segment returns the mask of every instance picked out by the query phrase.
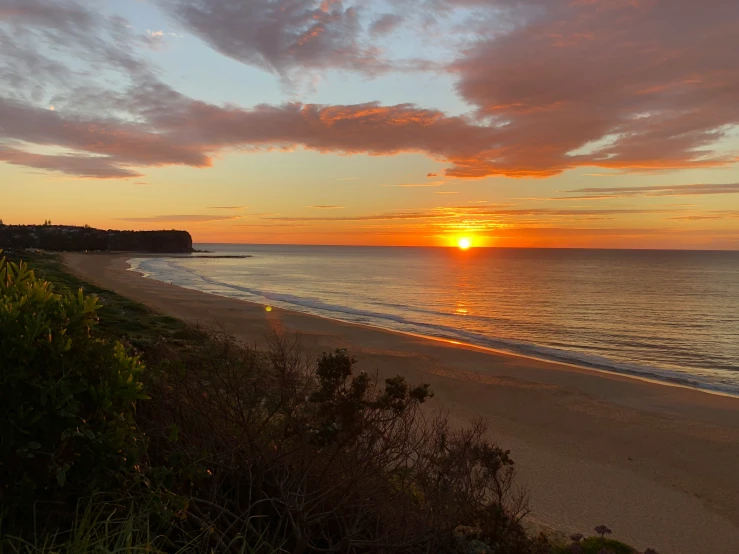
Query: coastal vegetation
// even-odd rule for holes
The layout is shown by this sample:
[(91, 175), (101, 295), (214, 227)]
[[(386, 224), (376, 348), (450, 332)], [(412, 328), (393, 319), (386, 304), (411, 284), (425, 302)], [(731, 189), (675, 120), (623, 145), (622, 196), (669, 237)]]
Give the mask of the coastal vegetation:
[(434, 394), (426, 384), (410, 384), (401, 376), (385, 379), (355, 370), (355, 359), (345, 350), (324, 353), (316, 359), (304, 354), (299, 337), (275, 333), (264, 350), (237, 343), (225, 330), (197, 328), (153, 312), (114, 293), (90, 286), (65, 273), (54, 256), (23, 253), (12, 262), (0, 261), (0, 413), (5, 423), (0, 431), (0, 550), (11, 552), (251, 552), (256, 553), (361, 552), (534, 554), (577, 552), (634, 553), (629, 546), (604, 538), (610, 529), (598, 527), (596, 537), (573, 536), (570, 544), (554, 544), (545, 536), (528, 534), (523, 521), (528, 512), (527, 495), (515, 481), (515, 466), (508, 451), (488, 441), (485, 423), (477, 420), (462, 428), (452, 425), (446, 413), (429, 409)]
[(188, 253), (193, 251), (191, 235), (187, 232), (174, 230), (150, 231), (127, 231), (94, 229), (88, 225), (80, 226), (52, 225), (51, 221), (47, 220), (41, 225), (4, 225), (0, 220), (0, 249), (15, 250), (34, 249), (50, 251), (127, 251), (169, 253)]

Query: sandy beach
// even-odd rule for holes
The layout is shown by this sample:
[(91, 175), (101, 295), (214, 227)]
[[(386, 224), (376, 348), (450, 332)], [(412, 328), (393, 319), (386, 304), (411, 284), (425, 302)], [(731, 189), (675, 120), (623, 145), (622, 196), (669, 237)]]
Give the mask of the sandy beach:
[(533, 520), (564, 531), (589, 533), (601, 523), (614, 530), (613, 537), (641, 548), (654, 547), (662, 554), (736, 554), (739, 544), (739, 399), (495, 352), (351, 324), (278, 309), (267, 312), (263, 306), (186, 289), (145, 278), (127, 268), (130, 254), (66, 254), (64, 259), (70, 271), (85, 280), (145, 304), (159, 312), (188, 321), (222, 325), (241, 340), (259, 344), (273, 326), (302, 333), (306, 350), (317, 354), (328, 349), (347, 348), (360, 360), (360, 368), (380, 372), (380, 376), (402, 374), (412, 381), (430, 382), (435, 393), (434, 405), (451, 408), (454, 417), (464, 421), (481, 414), (489, 423), (491, 439), (508, 449), (517, 464), (519, 482), (530, 489)]

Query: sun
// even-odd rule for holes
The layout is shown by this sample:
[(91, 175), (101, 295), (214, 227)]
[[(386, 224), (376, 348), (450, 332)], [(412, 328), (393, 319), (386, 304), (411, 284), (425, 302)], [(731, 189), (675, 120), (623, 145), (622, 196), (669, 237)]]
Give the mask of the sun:
[(466, 250), (470, 248), (471, 246), (471, 241), (469, 238), (463, 237), (458, 240), (458, 247), (462, 250)]

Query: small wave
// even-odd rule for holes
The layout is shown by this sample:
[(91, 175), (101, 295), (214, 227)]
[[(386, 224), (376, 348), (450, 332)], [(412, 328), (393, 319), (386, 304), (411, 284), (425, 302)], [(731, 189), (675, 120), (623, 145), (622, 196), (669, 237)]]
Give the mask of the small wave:
[[(399, 315), (356, 308), (350, 306), (328, 303), (316, 298), (276, 292), (224, 282), (203, 275), (171, 259), (159, 258), (140, 258), (130, 260), (130, 270), (135, 271), (146, 277), (199, 291), (300, 312), (350, 323), (362, 324), (386, 330), (457, 342), (473, 346), (531, 358), (577, 366), (584, 368), (637, 377), (709, 391), (735, 395), (739, 394), (739, 387), (730, 383), (718, 383), (714, 380), (700, 375), (688, 375), (671, 370), (651, 366), (618, 362), (600, 355), (542, 345), (511, 339), (490, 336), (449, 326), (416, 321)], [(448, 315), (408, 306), (408, 311), (416, 311), (441, 316)]]
[(147, 278), (152, 278), (156, 280), (163, 280), (153, 271), (147, 267), (146, 268), (146, 263), (153, 259), (148, 258), (146, 259), (137, 258), (128, 260), (129, 267), (127, 271), (133, 271), (138, 273)]

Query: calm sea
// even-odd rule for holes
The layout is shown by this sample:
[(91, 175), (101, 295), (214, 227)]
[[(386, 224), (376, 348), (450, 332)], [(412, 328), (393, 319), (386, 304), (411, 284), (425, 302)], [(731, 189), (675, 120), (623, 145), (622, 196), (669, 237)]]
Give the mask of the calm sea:
[(195, 247), (219, 254), (250, 254), (246, 259), (144, 258), (132, 260), (133, 268), (146, 276), (201, 291), (346, 321), (462, 342), (530, 356), (652, 378), (695, 387), (739, 394), (739, 252), (512, 249), (474, 249), (367, 247), (283, 246), (202, 244)]

